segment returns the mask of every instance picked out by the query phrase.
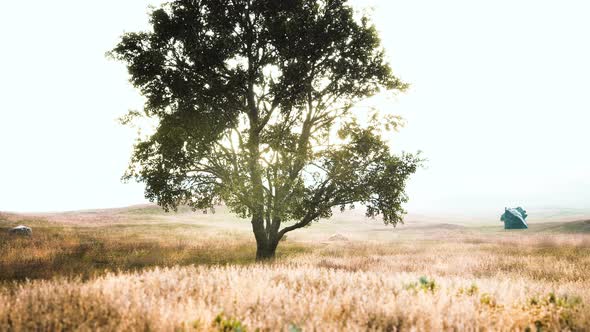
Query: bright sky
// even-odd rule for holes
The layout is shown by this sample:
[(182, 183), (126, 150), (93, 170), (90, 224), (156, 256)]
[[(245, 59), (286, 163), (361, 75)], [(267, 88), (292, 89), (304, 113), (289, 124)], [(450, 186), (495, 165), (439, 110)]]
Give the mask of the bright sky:
[[(492, 1), (450, 0), (444, 1), (354, 0), (357, 5), (374, 7), (374, 17), (397, 74), (413, 86), (410, 91), (381, 106), (404, 116), (408, 125), (394, 138), (396, 150), (414, 151), (422, 150), (428, 166), (415, 175), (408, 187), (411, 203), (407, 206), (410, 212), (456, 211), (466, 208), (473, 211), (496, 211), (510, 205), (557, 207), (588, 207), (590, 200), (590, 98), (590, 45), (588, 41), (590, 3), (585, 0), (498, 0)], [(120, 178), (127, 165), (135, 132), (118, 124), (116, 119), (128, 110), (141, 108), (142, 99), (130, 85), (123, 65), (106, 59), (104, 53), (113, 47), (123, 32), (147, 28), (147, 5), (156, 1), (123, 1), (35, 0), (4, 2), (0, 11), (0, 97), (0, 211), (51, 211), (122, 206), (144, 202), (142, 184), (121, 184)]]

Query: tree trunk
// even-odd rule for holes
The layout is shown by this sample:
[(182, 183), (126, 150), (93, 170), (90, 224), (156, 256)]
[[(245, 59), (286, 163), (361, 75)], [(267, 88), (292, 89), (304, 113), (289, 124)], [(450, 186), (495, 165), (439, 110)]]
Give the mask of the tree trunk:
[(256, 260), (259, 261), (266, 261), (274, 259), (276, 251), (277, 245), (278, 244), (268, 243), (265, 245), (257, 245)]
[(278, 244), (278, 240), (274, 239), (272, 239), (264, 241), (258, 241), (258, 238), (257, 240), (257, 245), (256, 260), (259, 261), (266, 261), (274, 259), (276, 251)]

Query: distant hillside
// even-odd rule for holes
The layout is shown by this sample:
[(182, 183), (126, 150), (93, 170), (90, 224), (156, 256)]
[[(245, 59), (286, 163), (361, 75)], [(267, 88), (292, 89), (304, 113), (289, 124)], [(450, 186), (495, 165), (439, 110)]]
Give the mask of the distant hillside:
[[(21, 223), (32, 226), (40, 226), (47, 223), (67, 225), (87, 226), (147, 224), (170, 227), (174, 224), (212, 229), (250, 232), (251, 226), (247, 220), (240, 219), (223, 206), (216, 207), (215, 212), (193, 211), (187, 207), (180, 207), (177, 212), (165, 212), (158, 205), (145, 204), (120, 208), (32, 214), (0, 213), (0, 227), (11, 227)], [(304, 238), (314, 234), (322, 234), (345, 233), (351, 236), (374, 239), (390, 237), (394, 234), (403, 235), (411, 235), (419, 238), (430, 235), (469, 233), (490, 233), (503, 232), (503, 224), (497, 219), (465, 215), (455, 216), (419, 214), (410, 214), (405, 217), (405, 222), (395, 227), (384, 225), (380, 218), (370, 219), (365, 217), (363, 208), (359, 207), (355, 209), (342, 212), (335, 210), (332, 218), (321, 221), (309, 229), (302, 230), (291, 236)], [(590, 215), (581, 210), (565, 210), (561, 212), (552, 210), (537, 211), (532, 210), (528, 221), (530, 228), (523, 232), (532, 233), (575, 233), (590, 234)], [(586, 217), (577, 218), (581, 215)]]
[(532, 225), (532, 229), (539, 232), (556, 233), (581, 233), (590, 234), (590, 220), (578, 220), (580, 221), (558, 222), (553, 222), (543, 223)]

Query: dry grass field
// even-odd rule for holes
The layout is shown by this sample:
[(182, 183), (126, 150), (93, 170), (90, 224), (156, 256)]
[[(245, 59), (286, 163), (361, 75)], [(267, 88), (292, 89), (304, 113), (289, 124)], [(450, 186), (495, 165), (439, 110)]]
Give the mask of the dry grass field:
[[(503, 331), (590, 330), (590, 221), (532, 220), (530, 229), (525, 231), (504, 231), (500, 222), (477, 222), (429, 221), (423, 218), (409, 218), (408, 223), (395, 229), (388, 228), (357, 213), (337, 214), (334, 221), (323, 222), (291, 235), (279, 247), (277, 259), (271, 263), (254, 263), (254, 245), (247, 221), (237, 221), (222, 210), (206, 215), (184, 211), (171, 215), (162, 214), (156, 207), (135, 207), (126, 209), (38, 215), (0, 214), (0, 331), (97, 331), (399, 331), (464, 331)], [(33, 227), (33, 238), (11, 238), (6, 233), (8, 227), (23, 223)], [(349, 241), (328, 241), (334, 233), (343, 234)]]

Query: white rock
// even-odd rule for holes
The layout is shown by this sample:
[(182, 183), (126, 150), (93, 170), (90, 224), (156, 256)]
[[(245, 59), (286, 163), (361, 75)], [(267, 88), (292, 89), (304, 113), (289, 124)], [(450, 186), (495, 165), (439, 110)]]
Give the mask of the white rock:
[(29, 227), (23, 225), (19, 225), (19, 226), (13, 228), (9, 230), (9, 233), (13, 235), (17, 235), (32, 236), (32, 229)]
[(328, 240), (331, 241), (348, 241), (348, 238), (344, 236), (341, 234), (335, 234), (331, 236), (330, 236)]

